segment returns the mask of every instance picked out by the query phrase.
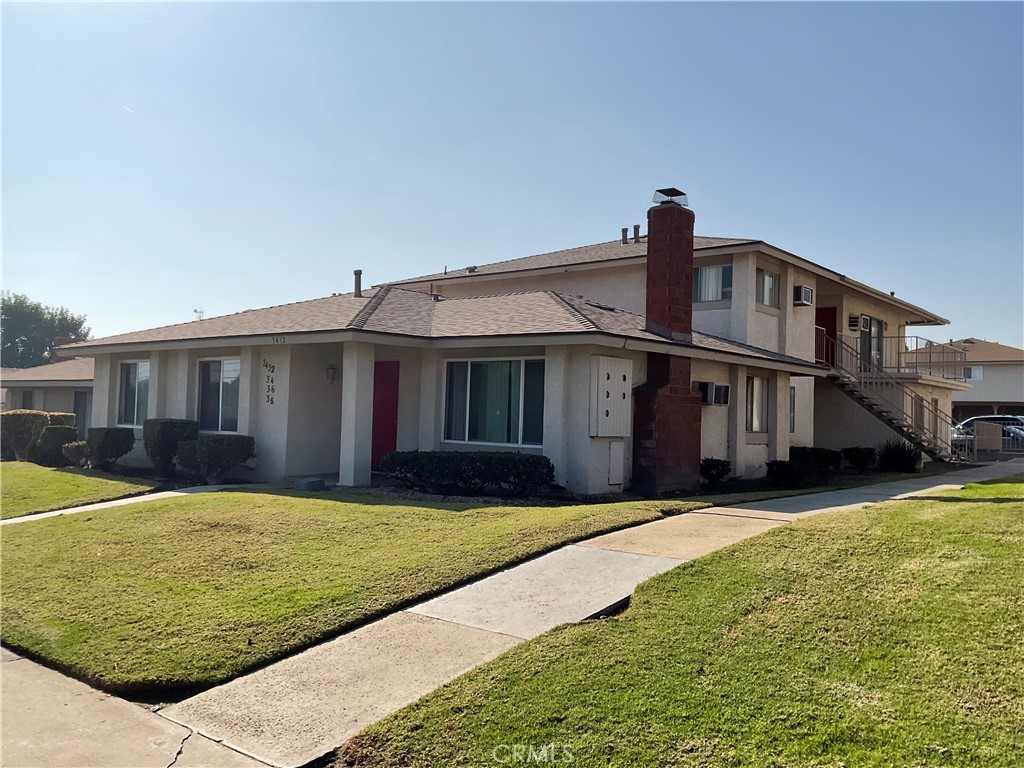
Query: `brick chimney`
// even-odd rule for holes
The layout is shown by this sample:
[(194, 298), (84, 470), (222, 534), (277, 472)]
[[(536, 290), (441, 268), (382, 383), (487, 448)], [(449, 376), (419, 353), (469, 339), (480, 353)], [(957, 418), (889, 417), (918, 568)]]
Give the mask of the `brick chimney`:
[(692, 322), (694, 212), (673, 200), (666, 200), (648, 209), (648, 223), (646, 281), (646, 308), (647, 330), (660, 335), (686, 341), (691, 339)]
[[(647, 356), (647, 382), (634, 389), (634, 485), (654, 494), (698, 489), (700, 481), (701, 437), (701, 400), (692, 388), (690, 357), (650, 352)], [(685, 195), (676, 189), (658, 190), (655, 200), (662, 200), (648, 211), (646, 290), (647, 330), (673, 340), (690, 341), (692, 337), (693, 250), (694, 213), (678, 201), (686, 201)]]

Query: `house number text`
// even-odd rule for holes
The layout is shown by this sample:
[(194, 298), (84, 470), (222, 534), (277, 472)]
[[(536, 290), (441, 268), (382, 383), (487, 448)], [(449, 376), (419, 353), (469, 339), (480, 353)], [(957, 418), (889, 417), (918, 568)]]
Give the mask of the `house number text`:
[(265, 403), (273, 406), (275, 402), (276, 386), (274, 374), (275, 372), (275, 365), (264, 358), (262, 364), (264, 371)]

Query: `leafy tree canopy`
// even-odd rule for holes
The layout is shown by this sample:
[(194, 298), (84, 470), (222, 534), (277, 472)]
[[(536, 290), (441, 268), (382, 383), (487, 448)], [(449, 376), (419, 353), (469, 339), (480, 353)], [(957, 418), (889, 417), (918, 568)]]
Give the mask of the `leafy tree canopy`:
[(89, 339), (90, 329), (85, 326), (86, 316), (73, 314), (66, 307), (49, 307), (31, 300), (27, 296), (3, 291), (0, 306), (0, 361), (3, 367), (24, 368), (51, 362), (50, 349), (55, 339), (64, 338), (79, 341)]

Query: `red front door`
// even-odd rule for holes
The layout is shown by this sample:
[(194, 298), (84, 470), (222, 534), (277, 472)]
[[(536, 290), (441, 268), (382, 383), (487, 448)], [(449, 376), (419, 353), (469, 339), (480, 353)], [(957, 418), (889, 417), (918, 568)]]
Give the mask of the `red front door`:
[(399, 388), (399, 361), (380, 361), (375, 362), (372, 422), (372, 444), (371, 465), (373, 469), (377, 469), (385, 454), (397, 450), (397, 431)]
[(824, 336), (828, 341), (818, 338), (816, 333), (816, 360), (825, 362), (829, 365), (835, 365), (835, 356), (837, 333), (837, 307), (818, 307), (815, 312), (815, 324), (824, 330)]

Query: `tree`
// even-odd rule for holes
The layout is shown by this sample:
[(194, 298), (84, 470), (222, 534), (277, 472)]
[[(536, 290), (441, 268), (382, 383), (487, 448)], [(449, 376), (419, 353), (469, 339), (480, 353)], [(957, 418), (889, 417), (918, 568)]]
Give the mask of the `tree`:
[(85, 326), (86, 315), (73, 315), (66, 307), (49, 307), (31, 300), (27, 296), (3, 291), (0, 306), (0, 363), (3, 367), (24, 368), (51, 362), (50, 351), (54, 341), (61, 338), (76, 341), (89, 340), (90, 329)]

